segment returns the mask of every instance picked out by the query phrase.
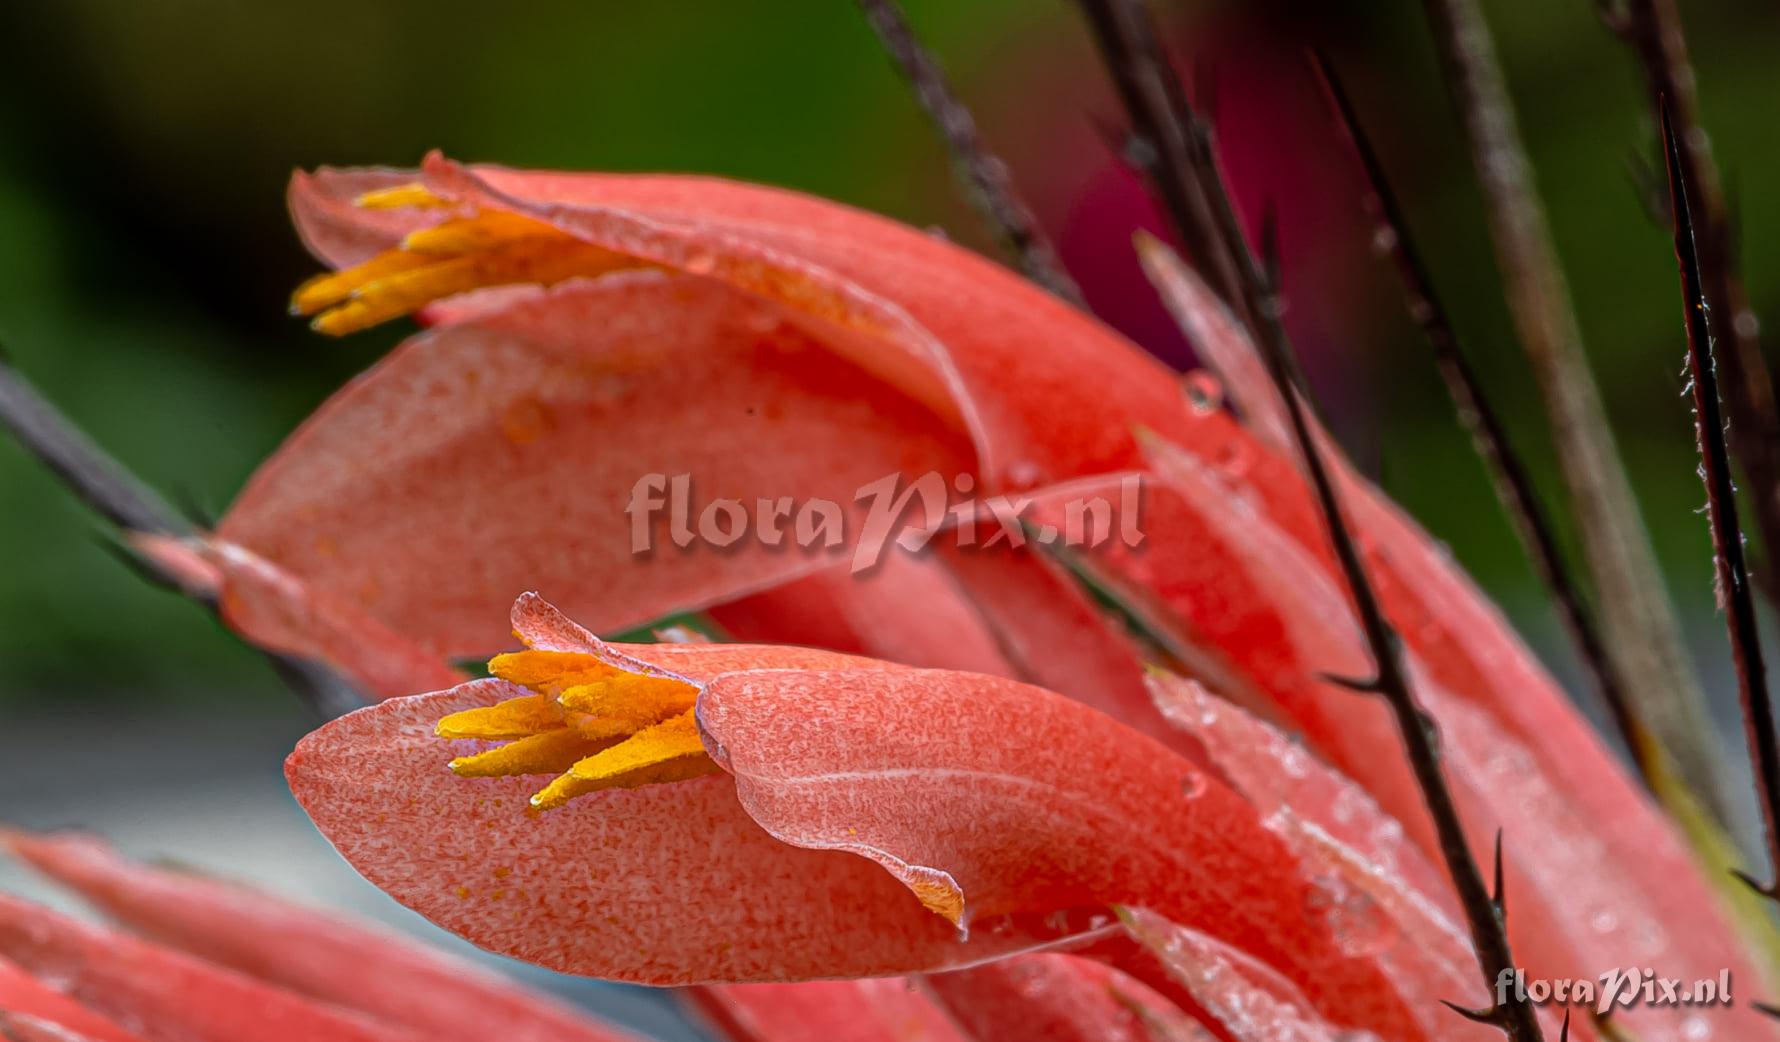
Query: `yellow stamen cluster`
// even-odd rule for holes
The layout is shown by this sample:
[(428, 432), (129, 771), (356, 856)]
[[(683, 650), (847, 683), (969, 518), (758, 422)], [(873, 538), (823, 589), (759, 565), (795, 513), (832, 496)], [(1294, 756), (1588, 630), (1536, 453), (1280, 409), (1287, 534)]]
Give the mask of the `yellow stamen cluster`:
[(504, 742), (484, 751), (452, 760), (451, 769), (461, 776), (558, 775), (530, 798), (534, 808), (553, 809), (580, 795), (609, 788), (628, 788), (688, 779), (719, 770), (699, 741), (692, 713), (698, 689), (673, 678), (625, 672), (584, 653), (528, 650), (495, 657), (488, 665), (492, 674), (533, 692), (489, 706), (451, 714), (438, 721), (434, 732), (441, 738)]
[[(549, 224), (505, 211), (489, 210), (451, 218), (409, 234), (399, 247), (387, 250), (358, 265), (309, 279), (292, 295), (292, 313), (313, 317), (315, 330), (340, 337), (413, 312), (443, 298), (483, 288), (507, 285), (550, 285), (572, 278), (593, 276), (640, 266), (635, 259), (581, 241)], [(428, 210), (450, 210), (458, 205), (415, 183), (369, 193), (355, 201), (365, 209), (414, 208)]]

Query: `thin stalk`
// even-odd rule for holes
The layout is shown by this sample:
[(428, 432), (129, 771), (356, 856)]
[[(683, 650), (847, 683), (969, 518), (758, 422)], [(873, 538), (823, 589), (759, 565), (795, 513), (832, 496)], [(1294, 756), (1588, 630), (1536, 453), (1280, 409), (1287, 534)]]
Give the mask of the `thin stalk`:
[[(150, 489), (122, 466), (42, 396), (10, 362), (0, 355), (0, 424), (28, 451), (56, 475), (76, 498), (123, 532), (183, 536), (195, 534), (191, 526)], [(275, 672), (317, 716), (328, 720), (367, 703), (348, 681), (320, 663), (262, 650)], [(219, 606), (210, 598), (194, 590), (146, 556), (131, 554), (128, 561), (153, 582), (182, 594), (214, 614)]]
[(1491, 37), (1474, 0), (1424, 0), (1452, 98), (1463, 124), (1483, 191), (1490, 228), (1520, 342), (1541, 390), (1561, 470), (1591, 577), (1607, 649), (1636, 714), (1674, 761), (1684, 781), (1723, 825), (1735, 821), (1730, 781), (1712, 733), (1680, 633), (1584, 352), (1580, 334)]
[(1416, 245), (1379, 158), (1340, 81), (1322, 53), (1312, 52), (1309, 59), (1338, 125), (1366, 182), (1364, 208), (1375, 224), (1374, 241), (1383, 245), (1399, 277), (1408, 311), (1425, 336), (1458, 416), (1491, 478), (1497, 496), (1541, 582), (1550, 593), (1560, 619), (1595, 690), (1647, 784), (1653, 779), (1649, 741), (1628, 702), (1612, 661), (1561, 552), (1554, 525), (1541, 502), (1532, 479), (1465, 354)]
[[(1724, 428), (1707, 301), (1690, 204), (1689, 187), (1674, 126), (1664, 108), (1661, 121), (1688, 347), (1688, 364), (1698, 446), (1714, 554), (1716, 590), (1723, 607), (1764, 825), (1771, 870), (1780, 877), (1780, 754), (1772, 700), (1768, 688)], [(1764, 885), (1744, 876), (1751, 886), (1770, 898), (1780, 897), (1780, 880)]]
[[(1373, 677), (1345, 684), (1382, 696), (1393, 713), (1414, 774), (1436, 828), (1442, 858), (1465, 912), (1486, 989), (1516, 968), (1505, 928), (1505, 906), (1500, 888), (1500, 838), (1497, 845), (1496, 889), (1493, 893), (1468, 847), (1459, 813), (1441, 767), (1436, 722), (1422, 710), (1413, 695), (1401, 657), (1399, 639), (1383, 613), (1341, 509), (1338, 494), (1322, 460), (1302, 398), (1294, 384), (1289, 349), (1276, 320), (1269, 323), (1261, 344), (1271, 377), (1286, 404), (1294, 436), (1308, 472), (1325, 525), (1356, 606), (1376, 671)], [(1525, 998), (1511, 996), (1505, 1004), (1478, 1011), (1451, 1007), (1469, 1018), (1499, 1027), (1512, 1042), (1532, 1042), (1543, 1038), (1533, 1007)], [(1277, 316), (1276, 304), (1265, 313)]]
[(941, 136), (950, 155), (955, 176), (972, 204), (1023, 273), (1058, 297), (1080, 307), (1084, 302), (1079, 287), (1065, 270), (1053, 246), (1013, 184), (1007, 166), (984, 142), (973, 116), (953, 90), (936, 58), (916, 37), (895, 0), (857, 0), (864, 15)]
[[(1401, 658), (1398, 639), (1384, 615), (1340, 506), (1337, 492), (1317, 446), (1303, 396), (1297, 391), (1296, 361), (1282, 322), (1278, 287), (1267, 276), (1236, 221), (1227, 189), (1208, 146), (1189, 166), (1162, 169), (1176, 179), (1175, 193), (1198, 198), (1204, 225), (1195, 224), (1229, 262), (1226, 282), (1239, 313), (1246, 314), (1271, 376), (1286, 405), (1293, 432), (1334, 549), (1355, 604), (1376, 670), (1375, 677), (1347, 684), (1382, 696), (1393, 713), (1415, 776), (1436, 829), (1443, 860), (1465, 912), (1486, 988), (1515, 966), (1506, 932), (1502, 894), (1491, 890), (1467, 844), (1457, 808), (1441, 768), (1435, 725), (1415, 701)], [(1102, 52), (1126, 102), (1133, 125), (1180, 141), (1190, 136), (1182, 128), (1198, 124), (1175, 74), (1162, 59), (1153, 19), (1142, 0), (1081, 0), (1100, 41)], [(1526, 1000), (1512, 997), (1507, 1004), (1480, 1011), (1459, 1009), (1465, 1016), (1500, 1027), (1512, 1042), (1543, 1041), (1534, 1010)], [(1166, 196), (1169, 182), (1159, 175), (1157, 186)]]
[(1679, 145), (1681, 166), (1689, 191), (1704, 296), (1714, 316), (1719, 316), (1717, 364), (1722, 368), (1730, 448), (1744, 475), (1744, 484), (1765, 549), (1762, 560), (1751, 566), (1757, 581), (1772, 596), (1780, 595), (1780, 417), (1773, 379), (1761, 352), (1758, 322), (1741, 281), (1724, 191), (1709, 139), (1697, 119), (1697, 84), (1676, 0), (1624, 0), (1623, 6), (1603, 10), (1606, 21), (1637, 57), (1654, 121), (1661, 123), (1665, 107)]

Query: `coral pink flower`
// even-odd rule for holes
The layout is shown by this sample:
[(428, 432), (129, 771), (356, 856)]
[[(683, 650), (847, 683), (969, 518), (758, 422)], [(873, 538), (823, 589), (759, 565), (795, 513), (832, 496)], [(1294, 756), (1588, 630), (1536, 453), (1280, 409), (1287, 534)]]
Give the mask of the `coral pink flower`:
[[(530, 595), (514, 606), (513, 626), (528, 648), (490, 664), (500, 676), (432, 695), (387, 701), (324, 726), (300, 744), (286, 768), (295, 794), (323, 832), (363, 874), (412, 908), (483, 946), (558, 969), (650, 983), (773, 980), (933, 971), (968, 965), (1069, 937), (1117, 905), (1141, 905), (1214, 936), (1285, 974), (1335, 1023), (1368, 1024), (1387, 1038), (1435, 1037), (1420, 1017), (1438, 1015), (1419, 972), (1388, 976), (1378, 951), (1360, 952), (1330, 919), (1304, 913), (1323, 900), (1305, 865), (1252, 804), (1191, 762), (1103, 715), (1041, 689), (995, 677), (907, 667), (792, 647), (707, 644), (617, 645), (602, 643)], [(612, 720), (631, 734), (611, 745)]]

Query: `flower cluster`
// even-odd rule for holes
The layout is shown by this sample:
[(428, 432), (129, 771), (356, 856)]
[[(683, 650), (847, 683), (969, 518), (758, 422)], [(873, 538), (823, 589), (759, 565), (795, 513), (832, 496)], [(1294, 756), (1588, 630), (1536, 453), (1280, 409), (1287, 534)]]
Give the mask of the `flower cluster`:
[[(1328, 678), (1364, 674), (1367, 653), (1265, 368), (1221, 306), (1153, 242), (1145, 255), (1220, 380), (1198, 373), (1190, 387), (1103, 325), (972, 253), (879, 217), (785, 191), (700, 178), (524, 172), (429, 157), (418, 171), (323, 171), (296, 177), (290, 200), (303, 240), (335, 270), (299, 288), (292, 307), (331, 335), (414, 314), (426, 327), (330, 400), (265, 464), (211, 537), (140, 546), (214, 594), (228, 622), (255, 644), (331, 665), (385, 700), (318, 728), (286, 763), (295, 797), (344, 858), (393, 898), (481, 947), (566, 972), (686, 989), (717, 1030), (739, 1039), (1484, 1039), (1495, 1034), (1440, 1004), (1489, 1005), (1469, 939), (1389, 711)], [(1673, 978), (1760, 977), (1756, 962), (1685, 845), (1492, 607), (1433, 541), (1348, 465), (1330, 463), (1421, 703), (1437, 725), (1455, 799), (1475, 850), (1486, 855), (1501, 828), (1513, 945), (1532, 978), (1582, 978), (1609, 966), (1654, 965)], [(938, 473), (987, 497), (1016, 495), (1029, 522), (1064, 527), (1070, 503), (1140, 491), (1143, 536), (1052, 553), (1036, 543), (892, 550), (868, 570), (754, 541), (633, 552), (628, 505), (640, 475), (683, 474), (710, 498), (846, 502), (869, 481)], [(233, 966), (250, 958), (202, 915), (188, 929), (135, 889), (147, 876), (100, 859), (114, 882), (76, 882), (131, 924)], [(1615, 1013), (1618, 1029), (1642, 1040), (1767, 1037), (1774, 1029), (1753, 1011), (1640, 1007)], [(715, 635), (634, 644), (597, 638), (689, 611)], [(337, 991), (377, 981), (274, 981), (353, 1010), (369, 1002)], [(518, 1037), (512, 998), (486, 1037)], [(490, 656), (489, 677), (469, 679), (451, 663)]]

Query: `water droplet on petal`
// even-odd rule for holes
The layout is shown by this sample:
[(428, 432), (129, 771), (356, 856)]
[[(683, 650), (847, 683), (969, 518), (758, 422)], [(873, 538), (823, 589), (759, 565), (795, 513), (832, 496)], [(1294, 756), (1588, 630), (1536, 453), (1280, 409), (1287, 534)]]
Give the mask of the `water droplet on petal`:
[(1211, 373), (1202, 369), (1195, 369), (1185, 374), (1181, 380), (1183, 389), (1194, 412), (1201, 414), (1209, 414), (1217, 411), (1223, 406), (1224, 392), (1221, 382)]

